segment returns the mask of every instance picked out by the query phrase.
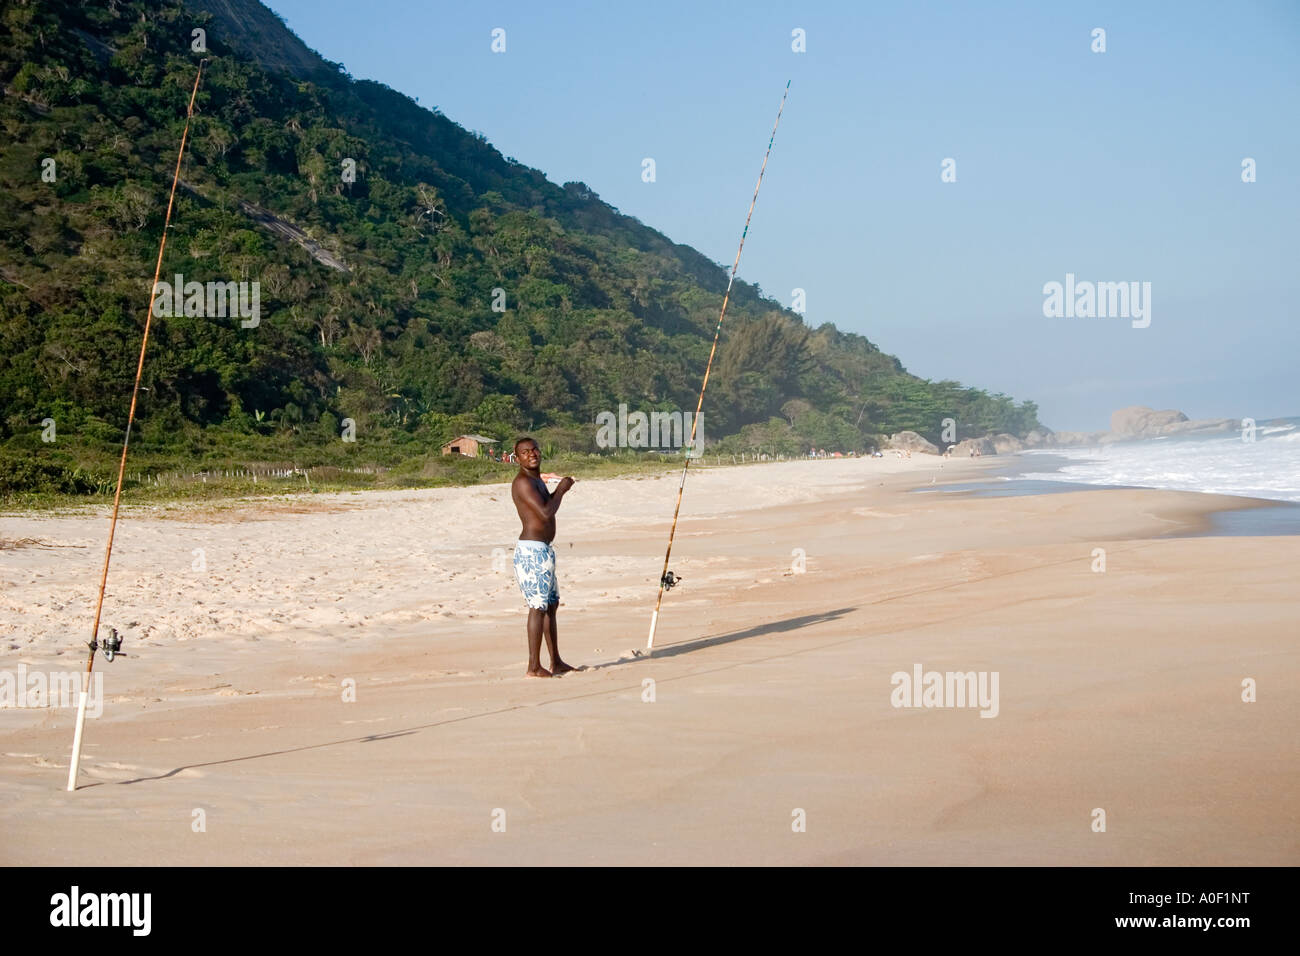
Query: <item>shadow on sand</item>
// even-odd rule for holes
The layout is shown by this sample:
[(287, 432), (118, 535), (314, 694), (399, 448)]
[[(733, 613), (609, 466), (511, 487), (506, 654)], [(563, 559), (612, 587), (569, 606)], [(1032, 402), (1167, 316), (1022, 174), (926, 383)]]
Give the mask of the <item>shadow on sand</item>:
[(721, 635), (677, 642), (656, 647), (652, 654), (621, 658), (615, 661), (597, 665), (588, 669), (597, 670), (606, 669), (625, 664), (655, 659), (662, 659), (764, 635), (787, 632), (818, 624), (836, 620), (854, 611), (853, 606), (815, 614), (811, 614), (763, 624), (743, 630)]
[[(450, 718), (408, 728), (231, 758), (181, 766), (161, 774), (119, 781), (100, 781), (77, 787), (82, 790), (111, 783), (125, 785), (168, 779), (188, 769), (196, 769), (309, 751), (352, 743), (370, 743), (411, 735), (423, 730), (502, 714), (517, 710), (597, 696), (604, 696), (640, 690), (640, 684), (627, 686), (607, 687), (589, 692), (516, 705), (479, 713)], [(656, 648), (652, 655), (623, 658), (616, 661), (589, 667), (587, 671), (598, 671), (624, 664), (646, 662), (680, 655), (752, 638), (787, 632), (839, 619), (857, 608), (847, 607), (768, 623), (726, 634), (684, 641)]]

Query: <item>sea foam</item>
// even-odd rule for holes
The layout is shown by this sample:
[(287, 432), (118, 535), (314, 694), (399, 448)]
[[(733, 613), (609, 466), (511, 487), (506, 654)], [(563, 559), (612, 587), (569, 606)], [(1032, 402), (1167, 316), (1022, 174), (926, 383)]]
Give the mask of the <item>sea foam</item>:
[[(1159, 441), (1136, 441), (1097, 446), (1028, 451), (1024, 453), (1026, 472), (1013, 476), (1013, 480), (1044, 480), (1108, 486), (1119, 485), (1226, 494), (1295, 502), (1300, 500), (1300, 419), (1284, 419), (1257, 428), (1254, 441), (1243, 441), (1240, 433), (1192, 439), (1167, 438)], [(1033, 459), (1046, 454), (1066, 459), (1058, 471), (1033, 470)]]

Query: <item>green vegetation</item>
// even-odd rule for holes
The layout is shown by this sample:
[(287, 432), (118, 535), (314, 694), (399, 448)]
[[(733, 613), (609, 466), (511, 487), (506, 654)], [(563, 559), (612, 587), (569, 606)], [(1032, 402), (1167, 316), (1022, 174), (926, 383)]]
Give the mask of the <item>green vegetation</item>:
[[(192, 29), (205, 28), (209, 52), (162, 271), (164, 279), (261, 282), (261, 324), (243, 329), (238, 318), (170, 317), (154, 320), (129, 465), (134, 474), (289, 462), (298, 468), (383, 469), (381, 483), (477, 480), (478, 472), (433, 462), (442, 441), (465, 431), (506, 439), (532, 431), (559, 452), (595, 455), (595, 415), (624, 403), (643, 410), (693, 409), (727, 277), (722, 267), (606, 205), (582, 182), (556, 186), (457, 124), (378, 83), (351, 80), (340, 66), (314, 57), (254, 0), (230, 0), (208, 13), (172, 0), (116, 0), (107, 4), (9, 2), (0, 14), (0, 122), (6, 142), (0, 160), (0, 448), (0, 499), (111, 493), (178, 139), (199, 55), (191, 50)], [(945, 382), (921, 381), (867, 340), (826, 324), (814, 329), (748, 284), (736, 283), (706, 409), (707, 435), (727, 451), (863, 450), (887, 433), (909, 428), (937, 441), (943, 417), (957, 419), (960, 437), (1003, 431), (1021, 435), (1037, 425), (1035, 405)], [(344, 419), (354, 422), (356, 442), (339, 440)], [(44, 420), (55, 421), (57, 441), (41, 441)], [(356, 161), (355, 183), (340, 175), (348, 158)]]

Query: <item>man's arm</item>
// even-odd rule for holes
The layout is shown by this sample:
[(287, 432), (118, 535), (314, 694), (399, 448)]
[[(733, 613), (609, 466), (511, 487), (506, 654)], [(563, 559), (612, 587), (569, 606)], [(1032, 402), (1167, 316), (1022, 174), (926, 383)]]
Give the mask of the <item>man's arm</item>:
[(574, 478), (566, 477), (561, 480), (555, 491), (551, 493), (549, 501), (543, 501), (541, 494), (533, 482), (521, 476), (514, 479), (512, 491), (515, 502), (521, 502), (525, 508), (544, 521), (548, 521), (555, 517), (564, 495), (574, 484)]

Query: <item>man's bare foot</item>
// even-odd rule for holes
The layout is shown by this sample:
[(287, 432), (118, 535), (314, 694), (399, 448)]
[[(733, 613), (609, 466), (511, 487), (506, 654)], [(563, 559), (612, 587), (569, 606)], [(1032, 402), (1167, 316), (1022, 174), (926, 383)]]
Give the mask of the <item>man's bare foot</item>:
[(585, 666), (574, 667), (562, 661), (553, 662), (552, 670), (555, 675), (559, 675), (565, 673), (586, 670)]
[(553, 676), (551, 672), (546, 669), (539, 666), (535, 669), (531, 669), (526, 672), (526, 677), (549, 678)]

